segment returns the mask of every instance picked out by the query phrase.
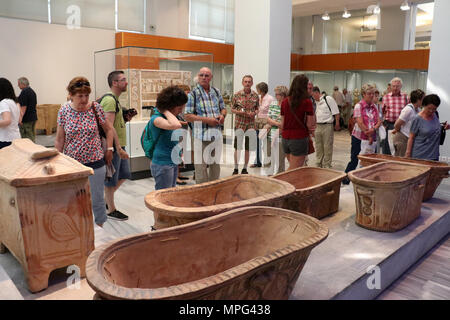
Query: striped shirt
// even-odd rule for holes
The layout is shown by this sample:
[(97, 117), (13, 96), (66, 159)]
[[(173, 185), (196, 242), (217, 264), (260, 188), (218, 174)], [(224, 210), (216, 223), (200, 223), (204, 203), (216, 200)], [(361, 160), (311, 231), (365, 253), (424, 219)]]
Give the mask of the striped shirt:
[(391, 92), (383, 96), (382, 103), (383, 105), (382, 110), (385, 115), (384, 119), (390, 122), (395, 122), (398, 118), (402, 110), (408, 103), (408, 98), (406, 93), (400, 93), (395, 95)]
[[(221, 115), (221, 111), (226, 108), (221, 94), (218, 89), (211, 87), (208, 94), (202, 86), (198, 85), (188, 94), (188, 101), (185, 108), (185, 114), (193, 114), (202, 117), (212, 117), (217, 118)], [(202, 123), (201, 131), (195, 124), (193, 131), (194, 137), (203, 141), (211, 141), (212, 133), (209, 129), (216, 129), (221, 130), (221, 126), (212, 127), (205, 123)]]
[[(281, 123), (281, 108), (278, 104), (278, 102), (277, 100), (273, 100), (270, 105), (269, 108), (268, 117), (273, 120)], [(269, 135), (270, 133), (269, 137), (271, 137), (275, 135), (276, 130), (278, 130), (278, 127), (276, 126), (272, 126)]]

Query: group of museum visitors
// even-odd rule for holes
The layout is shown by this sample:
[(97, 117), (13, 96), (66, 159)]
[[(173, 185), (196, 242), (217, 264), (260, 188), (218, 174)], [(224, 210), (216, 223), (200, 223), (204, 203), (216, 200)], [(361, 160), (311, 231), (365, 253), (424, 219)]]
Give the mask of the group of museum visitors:
[[(248, 174), (247, 168), (251, 152), (256, 152), (256, 160), (250, 167), (261, 167), (268, 176), (285, 171), (285, 158), (290, 170), (303, 166), (309, 161), (308, 155), (315, 152), (316, 167), (331, 168), (335, 132), (347, 127), (351, 133), (350, 161), (345, 169), (346, 173), (357, 168), (359, 154), (382, 152), (398, 156), (438, 161), (441, 136), (450, 126), (439, 117), (437, 110), (441, 102), (440, 98), (435, 94), (426, 95), (421, 89), (413, 90), (409, 95), (401, 91), (403, 80), (394, 77), (380, 100), (380, 91), (373, 84), (364, 84), (360, 90), (361, 98), (353, 105), (352, 94), (346, 89), (341, 93), (336, 85), (332, 96), (325, 95), (304, 75), (296, 75), (289, 88), (277, 85), (272, 96), (266, 83), (261, 82), (256, 85), (256, 91), (252, 90), (254, 78), (249, 74), (242, 77), (242, 89), (235, 93), (231, 101), (231, 112), (234, 116), (234, 174)], [(116, 209), (114, 202), (114, 194), (123, 182), (131, 177), (128, 156), (125, 150), (126, 140), (125, 122), (130, 120), (123, 113), (118, 97), (127, 90), (127, 80), (123, 71), (113, 71), (108, 76), (110, 91), (96, 101), (90, 100), (91, 88), (89, 80), (84, 77), (75, 77), (67, 84), (68, 100), (59, 110), (55, 146), (59, 151), (93, 169), (94, 174), (89, 177), (93, 212), (96, 224), (102, 226), (107, 219), (127, 220), (128, 216)], [(215, 180), (220, 177), (223, 144), (222, 131), (227, 112), (224, 100), (219, 90), (211, 85), (213, 76), (210, 68), (204, 67), (198, 71), (196, 84), (192, 89), (169, 85), (157, 95), (156, 105), (148, 124), (152, 143), (150, 172), (155, 181), (155, 190), (173, 187), (180, 182), (179, 165), (183, 158), (186, 164), (187, 150), (177, 150), (180, 140), (192, 140), (189, 160), (194, 163), (196, 184)], [(16, 97), (12, 84), (6, 78), (0, 78), (0, 148), (7, 147), (16, 138), (27, 137), (34, 141), (36, 114), (36, 95), (29, 86), (28, 80), (24, 77), (17, 80), (22, 96)], [(189, 135), (173, 140), (173, 135), (183, 126)], [(244, 167), (239, 171), (239, 157), (244, 150)], [(347, 177), (342, 183), (350, 183)]]

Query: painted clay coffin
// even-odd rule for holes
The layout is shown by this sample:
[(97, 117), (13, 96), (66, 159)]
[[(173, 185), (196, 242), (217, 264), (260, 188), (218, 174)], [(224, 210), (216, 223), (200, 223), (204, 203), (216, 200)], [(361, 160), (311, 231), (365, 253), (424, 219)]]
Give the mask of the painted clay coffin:
[(383, 162), (349, 172), (348, 175), (353, 184), (356, 203), (356, 223), (361, 226), (372, 230), (390, 232), (394, 232), (405, 227), (415, 220), (420, 214), (423, 195), (426, 181), (430, 171), (429, 167), (412, 165), (404, 163), (388, 162)]
[(49, 149), (35, 144), (28, 139), (19, 139), (13, 141), (12, 145), (0, 150), (0, 186), (2, 191), (0, 195), (0, 250), (3, 254), (7, 248), (16, 258), (22, 266), (27, 279), (28, 287), (31, 292), (37, 292), (48, 287), (48, 279), (50, 272), (56, 269), (74, 264), (80, 268), (80, 275), (84, 276), (86, 259), (94, 248), (93, 220), (91, 210), (91, 200), (88, 176), (93, 174), (93, 170), (60, 153), (55, 148)]
[(357, 156), (360, 160), (362, 166), (366, 166), (381, 162), (394, 161), (398, 162), (407, 163), (426, 166), (430, 168), (430, 174), (427, 180), (423, 198), (423, 202), (432, 198), (436, 190), (443, 179), (450, 177), (449, 173), (450, 167), (447, 163), (435, 161), (418, 159), (407, 158), (381, 154), (367, 154)]
[(346, 177), (345, 173), (329, 169), (309, 167), (303, 167), (281, 173), (277, 175), (273, 176), (273, 178), (288, 182), (295, 186), (296, 190), (293, 196), (286, 199), (284, 206), (285, 208), (307, 214), (319, 219), (338, 211), (341, 181)]
[(230, 210), (242, 207), (260, 205), (281, 208), (286, 197), (287, 197), (295, 192), (295, 187), (286, 182), (265, 177), (249, 175), (234, 175), (234, 176), (192, 186), (169, 188), (156, 191), (149, 193), (145, 198), (146, 206), (153, 211), (155, 220), (154, 229), (160, 229), (191, 222), (218, 214)]
[(240, 299), (284, 299), (288, 298), (312, 249), (327, 237), (328, 229), (325, 224), (309, 216), (285, 209), (266, 207), (247, 207), (230, 211), (191, 223), (140, 235), (132, 236), (111, 242), (97, 249), (89, 256), (86, 267), (86, 277), (89, 284), (96, 292), (95, 298), (106, 299), (212, 299), (217, 300)]

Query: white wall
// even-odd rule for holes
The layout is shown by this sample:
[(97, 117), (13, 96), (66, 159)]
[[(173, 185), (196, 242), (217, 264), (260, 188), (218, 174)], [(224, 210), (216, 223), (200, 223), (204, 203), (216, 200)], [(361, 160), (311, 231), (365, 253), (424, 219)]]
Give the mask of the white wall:
[(406, 13), (397, 6), (393, 7), (381, 7), (381, 29), (377, 30), (377, 34), (376, 47), (377, 51), (382, 51), (403, 50), (405, 35)]
[(312, 34), (313, 16), (308, 16), (306, 17), (297, 17), (293, 19), (292, 30), (292, 51), (296, 53), (303, 54), (312, 54)]
[(21, 92), (17, 85), (17, 79), (22, 76), (28, 77), (31, 87), (37, 92), (38, 104), (59, 103), (66, 101), (67, 94), (66, 86), (73, 77), (81, 75), (87, 77), (93, 85), (94, 81), (94, 51), (113, 48), (115, 44), (115, 32), (110, 30), (103, 30), (87, 28), (76, 30), (69, 30), (65, 26), (14, 19), (0, 18), (0, 28), (1, 32), (0, 39), (2, 46), (0, 53), (0, 76), (8, 79), (13, 83), (17, 95)]
[[(450, 45), (448, 40), (448, 36), (450, 28), (450, 21), (448, 18), (448, 12), (450, 12), (450, 1), (446, 0), (435, 0), (434, 14), (430, 53), (430, 58), (428, 74), (427, 90), (427, 94), (433, 93), (438, 94), (441, 99), (441, 104), (438, 109), (441, 122), (448, 121), (450, 124), (450, 87), (449, 83), (450, 75), (450, 64), (447, 62), (450, 49)], [(441, 156), (443, 161), (450, 162), (450, 131), (447, 131), (447, 137), (444, 144), (440, 149)]]
[[(182, 38), (189, 38), (189, 0), (147, 0), (147, 18), (146, 22), (147, 26), (146, 33), (160, 36), (164, 36)], [(150, 30), (149, 25), (155, 26), (155, 30)]]

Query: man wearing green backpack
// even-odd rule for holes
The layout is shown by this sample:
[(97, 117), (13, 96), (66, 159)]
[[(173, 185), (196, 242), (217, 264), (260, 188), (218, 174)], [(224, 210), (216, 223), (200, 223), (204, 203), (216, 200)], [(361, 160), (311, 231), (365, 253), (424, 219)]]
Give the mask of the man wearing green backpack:
[(108, 76), (108, 81), (111, 91), (102, 96), (98, 101), (102, 106), (105, 112), (106, 119), (114, 129), (114, 145), (118, 147), (114, 149), (112, 162), (115, 172), (110, 180), (105, 180), (105, 199), (108, 210), (108, 218), (121, 221), (128, 220), (128, 216), (116, 209), (114, 201), (114, 194), (119, 188), (125, 180), (131, 177), (130, 169), (128, 159), (129, 157), (124, 148), (126, 145), (126, 134), (125, 121), (123, 115), (123, 111), (118, 100), (121, 93), (127, 91), (127, 82), (126, 77), (123, 71), (113, 71)]

